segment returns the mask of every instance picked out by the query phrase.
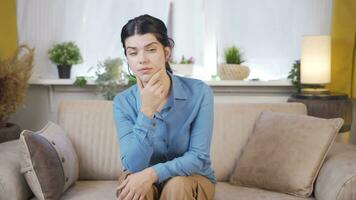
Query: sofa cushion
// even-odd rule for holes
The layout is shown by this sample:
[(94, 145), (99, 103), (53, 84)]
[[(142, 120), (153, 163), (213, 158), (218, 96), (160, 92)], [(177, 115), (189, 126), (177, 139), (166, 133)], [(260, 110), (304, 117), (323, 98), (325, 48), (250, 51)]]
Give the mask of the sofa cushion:
[[(115, 200), (116, 196), (115, 192), (118, 185), (118, 181), (78, 181), (61, 196), (60, 200)], [(30, 200), (38, 200), (38, 198), (33, 198)]]
[(314, 117), (273, 112), (263, 112), (256, 122), (254, 130), (242, 154), (239, 165), (236, 167), (231, 179), (231, 183), (261, 188), (294, 195), (304, 197), (310, 196), (313, 190), (313, 183), (329, 149), (343, 123), (342, 118), (334, 119), (323, 119)]
[(112, 101), (94, 100), (70, 100), (66, 101), (62, 101), (59, 105), (58, 124), (64, 129), (74, 146), (78, 155), (80, 165), (79, 172), (79, 180), (117, 180), (122, 170), (119, 147), (118, 146), (118, 139), (116, 136), (116, 130), (113, 118), (112, 109)]
[(215, 191), (215, 195), (214, 200), (268, 200), (316, 200), (313, 198), (308, 198), (298, 197), (286, 194), (275, 192), (265, 190), (256, 188), (252, 188), (240, 186), (233, 185), (227, 182), (219, 182), (216, 184)]
[(21, 165), (21, 172), (24, 173), (26, 180), (32, 191), (38, 199), (58, 199), (62, 193), (72, 185), (78, 178), (78, 161), (76, 153), (70, 141), (67, 137), (62, 128), (50, 121), (44, 128), (36, 133), (25, 129), (21, 134), (20, 138), (22, 155), (23, 157)]
[(27, 199), (31, 197), (32, 193), (26, 182), (25, 178), (23, 176), (20, 172), (21, 166), (20, 162), (21, 158), (21, 154), (19, 150), (20, 144), (20, 140), (13, 140), (0, 144), (0, 200), (20, 200)]
[(337, 143), (336, 141), (332, 146), (318, 175), (317, 179), (315, 183), (315, 190), (314, 194), (317, 199), (328, 200), (341, 200), (356, 199), (356, 145)]
[(301, 103), (254, 103), (228, 102), (216, 100), (214, 106), (214, 127), (211, 144), (211, 159), (215, 175), (218, 181), (228, 181), (231, 176), (244, 148), (250, 135), (252, 134), (255, 122), (263, 111), (270, 111), (306, 115), (306, 106)]

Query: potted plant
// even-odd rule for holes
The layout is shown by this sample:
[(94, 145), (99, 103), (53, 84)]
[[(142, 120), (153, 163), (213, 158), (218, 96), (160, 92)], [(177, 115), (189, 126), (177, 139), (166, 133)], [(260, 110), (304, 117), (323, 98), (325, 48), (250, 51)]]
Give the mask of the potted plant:
[(55, 64), (57, 65), (58, 72), (59, 74), (59, 78), (63, 79), (66, 78), (70, 78), (70, 74), (72, 65), (77, 64), (79, 64), (83, 62), (80, 50), (77, 45), (73, 42), (62, 42), (64, 43), (55, 44), (49, 49), (48, 54), (49, 59)]
[(123, 63), (121, 58), (107, 58), (104, 62), (100, 62), (95, 66), (91, 67), (88, 71), (96, 69), (95, 73), (95, 77), (93, 76), (89, 77), (81, 76), (77, 76), (74, 85), (81, 87), (84, 87), (87, 83), (87, 78), (94, 80), (95, 84), (99, 91), (106, 100), (112, 100), (119, 91), (129, 86), (136, 84), (136, 79), (134, 75), (130, 75), (123, 71), (122, 68)]
[(234, 46), (232, 46), (224, 50), (224, 55), (226, 63), (220, 64), (219, 66), (218, 73), (219, 77), (223, 80), (242, 80), (248, 77), (250, 71), (248, 67), (240, 64), (245, 63), (245, 61), (239, 49)]
[(194, 62), (195, 62), (193, 57), (189, 57), (187, 60), (183, 54), (181, 58), (181, 59), (178, 63), (173, 61), (170, 61), (170, 65), (172, 69), (174, 74), (183, 76), (187, 76), (188, 77), (193, 75)]
[(28, 81), (31, 75), (34, 54), (34, 50), (25, 45), (20, 45), (17, 49), (13, 56), (7, 59), (0, 59), (0, 143), (3, 142), (19, 138), (21, 130), (19, 126), (15, 124), (8, 122), (8, 118), (10, 114), (15, 113), (18, 108), (22, 105), (26, 96), (28, 85)]
[(106, 100), (113, 100), (115, 96), (118, 92), (120, 89), (120, 87), (125, 80), (125, 74), (122, 70), (122, 66), (123, 62), (120, 58), (108, 58), (103, 62), (99, 62), (97, 66), (96, 74), (97, 78), (96, 77), (95, 82), (100, 92)]
[(292, 69), (291, 69), (287, 78), (290, 79), (293, 85), (297, 90), (298, 93), (301, 92), (301, 88), (300, 73), (300, 60), (295, 60), (295, 62), (293, 64)]

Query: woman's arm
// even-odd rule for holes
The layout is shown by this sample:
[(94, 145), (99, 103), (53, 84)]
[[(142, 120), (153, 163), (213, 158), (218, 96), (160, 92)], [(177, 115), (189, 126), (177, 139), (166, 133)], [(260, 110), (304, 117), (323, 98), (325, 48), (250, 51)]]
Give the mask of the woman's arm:
[(211, 139), (212, 135), (213, 121), (213, 104), (214, 99), (213, 94), (210, 88), (207, 85), (204, 90), (204, 94), (202, 98), (200, 107), (196, 117), (192, 124), (191, 134), (189, 147), (187, 152), (182, 156), (166, 162), (164, 163), (159, 163), (153, 166), (153, 170), (154, 169), (158, 177), (158, 182), (161, 182), (171, 177), (176, 176), (185, 176), (201, 172), (205, 167), (210, 165), (210, 155), (209, 157)]
[(133, 173), (140, 171), (148, 167), (153, 152), (153, 148), (148, 136), (149, 134), (153, 134), (154, 130), (154, 125), (153, 127), (154, 120), (148, 117), (141, 112), (139, 112), (136, 119), (132, 119), (133, 113), (125, 112), (125, 109), (130, 109), (130, 105), (128, 104), (126, 99), (117, 97), (114, 100), (113, 109), (114, 119), (117, 131), (121, 156), (121, 160), (124, 168)]

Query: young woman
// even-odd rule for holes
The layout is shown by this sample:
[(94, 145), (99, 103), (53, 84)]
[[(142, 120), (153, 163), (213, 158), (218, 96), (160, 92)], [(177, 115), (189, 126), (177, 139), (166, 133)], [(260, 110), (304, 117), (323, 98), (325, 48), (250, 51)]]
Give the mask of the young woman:
[(211, 165), (209, 153), (212, 133), (213, 119), (213, 95), (211, 89), (200, 80), (185, 78), (173, 75), (172, 71), (168, 63), (173, 45), (173, 41), (167, 37), (167, 28), (161, 20), (148, 15), (143, 15), (130, 20), (122, 29), (121, 39), (128, 64), (136, 78), (137, 84), (120, 93), (115, 97), (113, 106), (114, 118), (117, 130), (122, 164), (125, 170), (120, 176), (117, 191), (118, 200), (165, 199), (169, 200), (180, 199), (213, 199), (215, 178)]

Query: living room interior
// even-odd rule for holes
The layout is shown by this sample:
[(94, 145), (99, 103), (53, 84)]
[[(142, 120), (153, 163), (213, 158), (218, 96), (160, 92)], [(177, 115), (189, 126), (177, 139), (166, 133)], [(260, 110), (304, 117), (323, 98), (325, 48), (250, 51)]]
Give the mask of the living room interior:
[[(53, 1), (0, 0), (0, 163), (9, 163), (0, 166), (0, 199), (51, 199), (52, 193), (63, 199), (110, 199), (114, 190), (118, 172), (122, 170), (111, 114), (111, 103), (115, 95), (127, 89), (136, 83), (131, 74), (120, 40), (120, 30), (129, 19), (144, 14), (155, 16), (166, 24), (169, 36), (175, 43), (169, 63), (175, 75), (202, 80), (212, 89), (214, 96), (214, 128), (212, 140), (212, 161), (218, 181), (215, 199), (263, 199), (265, 194), (270, 199), (346, 199), (356, 199), (355, 177), (356, 173), (356, 69), (356, 0), (317, 0), (313, 1), (273, 0), (165, 0)], [(45, 185), (51, 186), (51, 181), (43, 180), (33, 165), (33, 156), (25, 157), (32, 162), (21, 163), (20, 147), (21, 135), (37, 133), (44, 134), (49, 131), (68, 134), (69, 141), (59, 142), (52, 138), (58, 145), (54, 149), (65, 158), (74, 162), (61, 168), (72, 176), (65, 177), (60, 190), (46, 195)], [(299, 131), (289, 131), (295, 136), (281, 137), (277, 132), (299, 126)], [(277, 180), (271, 180), (272, 166), (282, 165), (290, 163), (276, 173)], [(275, 159), (264, 160), (262, 154), (277, 150)], [(296, 151), (287, 150), (289, 159), (277, 153), (288, 146)], [(63, 51), (72, 51), (73, 57), (63, 61)], [(97, 141), (97, 131), (107, 135)], [(282, 173), (283, 170), (295, 170), (295, 174)], [(306, 118), (286, 115), (286, 113), (301, 115)], [(284, 124), (270, 127), (269, 120), (276, 124)], [(20, 188), (18, 195), (12, 187)], [(263, 169), (269, 173), (258, 174)], [(269, 133), (262, 137), (264, 130)], [(69, 146), (69, 150), (61, 151)]]

